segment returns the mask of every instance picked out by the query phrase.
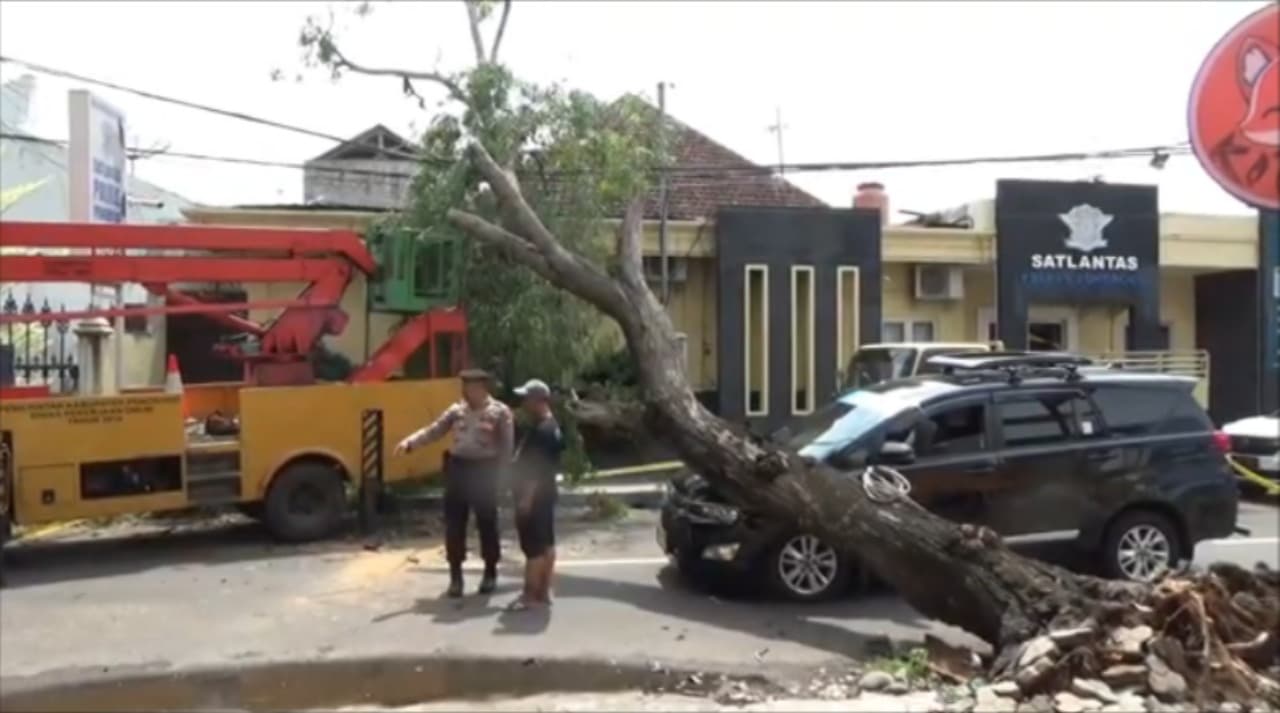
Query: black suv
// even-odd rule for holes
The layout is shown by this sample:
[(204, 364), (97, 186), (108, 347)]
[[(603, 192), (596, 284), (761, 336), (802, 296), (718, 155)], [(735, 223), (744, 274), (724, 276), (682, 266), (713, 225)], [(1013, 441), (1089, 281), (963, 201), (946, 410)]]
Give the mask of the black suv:
[[(1197, 542), (1234, 534), (1237, 511), (1237, 483), (1224, 457), (1229, 444), (1191, 394), (1196, 381), (1188, 377), (1127, 372), (1093, 365), (1086, 359), (1065, 354), (987, 353), (934, 357), (943, 374), (887, 382), (848, 392), (773, 438), (852, 477), (871, 464), (890, 465), (903, 473), (911, 483), (911, 496), (933, 512), (953, 520), (990, 526), (1012, 546), (1069, 542), (1093, 567), (1110, 577), (1149, 580), (1183, 560), (1191, 560)], [(658, 532), (659, 543), (683, 571), (701, 575), (720, 565), (763, 577), (777, 593), (795, 600), (818, 600), (846, 591), (857, 562), (811, 534), (732, 506), (696, 474), (685, 473), (671, 481)]]

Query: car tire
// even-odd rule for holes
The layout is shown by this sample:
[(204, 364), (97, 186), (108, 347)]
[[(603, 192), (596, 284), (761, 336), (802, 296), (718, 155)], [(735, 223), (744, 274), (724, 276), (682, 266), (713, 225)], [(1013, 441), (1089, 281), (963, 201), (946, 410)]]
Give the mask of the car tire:
[(767, 571), (766, 578), (773, 593), (787, 600), (798, 602), (814, 602), (827, 600), (843, 593), (848, 589), (851, 573), (850, 562), (834, 548), (812, 534), (797, 534), (785, 537), (772, 548), (763, 563)]
[(1186, 550), (1178, 528), (1172, 519), (1161, 513), (1149, 510), (1133, 510), (1120, 515), (1108, 528), (1100, 553), (1101, 572), (1109, 578), (1144, 582), (1150, 582), (1159, 578), (1163, 573), (1173, 569), (1186, 557)]
[(333, 533), (340, 524), (347, 507), (344, 484), (340, 473), (332, 466), (316, 462), (300, 462), (289, 466), (277, 475), (270, 487), (265, 503), (265, 525), (275, 537), (286, 542), (305, 542), (320, 539)]

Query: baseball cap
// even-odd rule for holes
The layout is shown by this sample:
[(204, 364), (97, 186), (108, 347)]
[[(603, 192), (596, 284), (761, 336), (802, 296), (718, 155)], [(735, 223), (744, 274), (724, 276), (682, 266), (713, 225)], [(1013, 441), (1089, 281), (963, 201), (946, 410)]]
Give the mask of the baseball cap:
[(544, 382), (538, 379), (531, 379), (523, 385), (514, 389), (514, 393), (519, 396), (524, 397), (529, 396), (546, 398), (551, 395), (550, 387)]
[(492, 377), (488, 372), (482, 369), (471, 368), (461, 370), (458, 374), (458, 378), (464, 382), (491, 381)]

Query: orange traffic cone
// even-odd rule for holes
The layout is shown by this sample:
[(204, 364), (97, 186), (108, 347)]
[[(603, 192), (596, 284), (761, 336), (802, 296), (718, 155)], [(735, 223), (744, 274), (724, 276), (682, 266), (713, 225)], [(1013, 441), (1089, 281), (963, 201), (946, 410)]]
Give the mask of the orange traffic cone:
[(189, 417), (189, 408), (185, 396), (185, 391), (176, 355), (168, 354), (166, 376), (164, 390), (166, 394), (173, 394), (182, 395), (182, 414), (184, 418)]

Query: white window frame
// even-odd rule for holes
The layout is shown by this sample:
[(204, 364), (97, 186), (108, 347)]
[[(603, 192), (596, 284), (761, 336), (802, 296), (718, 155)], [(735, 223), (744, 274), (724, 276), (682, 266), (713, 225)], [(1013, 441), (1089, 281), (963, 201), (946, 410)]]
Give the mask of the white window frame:
[[(743, 310), (744, 410), (748, 417), (768, 416), (769, 411), (769, 268), (767, 264), (751, 263), (744, 266)], [(761, 381), (759, 409), (751, 409), (752, 375), (751, 346), (753, 336), (751, 332), (751, 275), (758, 272), (761, 276), (762, 295), (761, 304)]]
[[(814, 411), (814, 393), (816, 389), (815, 331), (816, 325), (815, 281), (816, 274), (813, 266), (793, 265), (790, 272), (791, 291), (791, 410), (793, 415), (808, 415)], [(807, 303), (808, 307), (807, 324), (807, 360), (808, 364), (807, 383), (799, 384), (800, 370), (799, 358), (800, 344), (799, 338), (800, 322), (798, 311), (799, 301), (799, 277), (802, 273), (808, 275)], [(797, 393), (800, 387), (804, 388), (806, 396), (805, 409), (798, 408)]]
[[(937, 325), (936, 321), (927, 319), (907, 319), (889, 318), (887, 319), (882, 319), (882, 341), (888, 341), (883, 339), (884, 326), (894, 323), (903, 325), (903, 336), (902, 343), (917, 344), (926, 344), (938, 342)], [(912, 337), (913, 327), (922, 324), (929, 324), (933, 336), (933, 340), (926, 342), (917, 342)]]
[[(861, 342), (860, 327), (860, 268), (855, 266), (838, 266), (836, 272), (836, 337), (837, 373), (842, 375), (847, 363)], [(845, 306), (843, 288), (846, 275), (852, 275), (853, 289), (852, 304)], [(845, 345), (844, 330), (847, 308), (852, 320), (850, 331), (853, 341), (852, 345)], [(836, 382), (843, 383), (842, 376)], [(846, 347), (850, 347), (846, 352)]]

